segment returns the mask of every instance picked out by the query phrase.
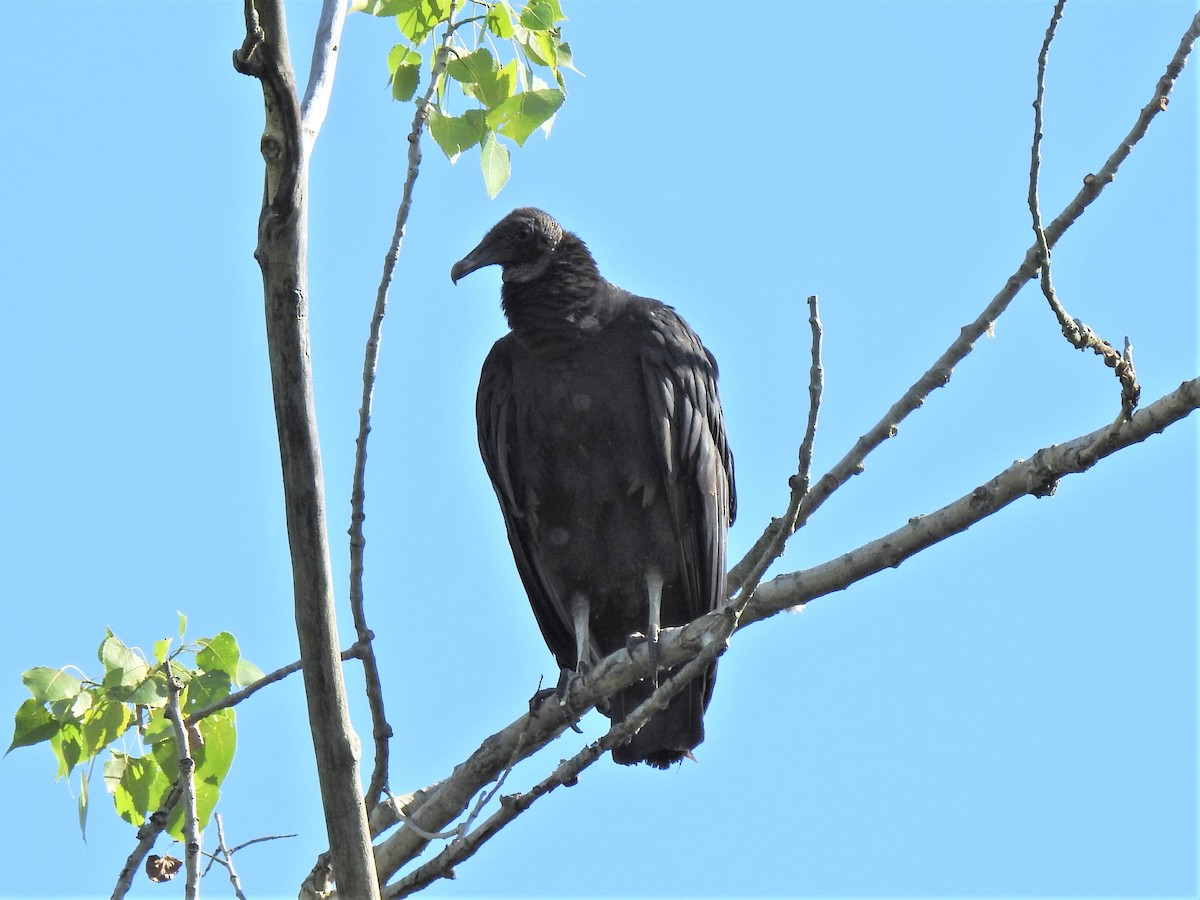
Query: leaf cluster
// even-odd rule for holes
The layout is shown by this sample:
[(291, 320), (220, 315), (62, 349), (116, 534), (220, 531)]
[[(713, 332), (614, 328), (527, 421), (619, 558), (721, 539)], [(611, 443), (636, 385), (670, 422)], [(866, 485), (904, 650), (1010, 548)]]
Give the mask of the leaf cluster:
[[(96, 680), (71, 674), (71, 668), (33, 667), (21, 675), (32, 696), (16, 710), (13, 739), (6, 753), (16, 748), (48, 743), (58, 763), (57, 778), (70, 778), (77, 769), (80, 773), (78, 805), (80, 827), (85, 836), (91, 774), (99, 757), (108, 750), (101, 774), (120, 817), (138, 827), (162, 804), (179, 774), (179, 755), (175, 732), (164, 712), (169, 698), (167, 678), (173, 676), (181, 681), (180, 710), (188, 728), (195, 775), (198, 815), (203, 828), (218, 801), (220, 786), (230, 768), (236, 743), (234, 710), (230, 707), (194, 721), (188, 717), (230, 694), (234, 688), (263, 677), (258, 668), (242, 659), (235, 637), (227, 632), (189, 642), (185, 640), (186, 618), (180, 614), (179, 646), (172, 650), (173, 638), (156, 641), (150, 660), (137, 648), (128, 646), (108, 629), (96, 653), (104, 674)], [(182, 839), (182, 806), (174, 809), (165, 827), (172, 836)]]
[[(566, 19), (557, 0), (530, 0), (518, 11), (508, 2), (472, 2), (477, 14), (452, 22), (450, 0), (364, 0), (356, 7), (377, 16), (394, 16), (406, 42), (395, 45), (387, 57), (393, 98), (404, 102), (415, 97), (425, 59), (420, 50), (438, 26), (445, 23), (450, 30), (444, 68), (436, 66), (436, 52), (429, 60), (430, 71), (438, 79), (425, 112), (432, 137), (452, 163), (465, 151), (479, 145), (482, 171), (488, 195), (494, 198), (508, 180), (511, 170), (509, 149), (501, 136), (522, 145), (539, 128), (548, 136), (554, 117), (566, 97), (563, 69), (574, 69), (570, 44), (562, 39), (559, 23)], [(449, 82), (457, 83), (466, 99), (474, 105), (455, 116), (448, 109)], [(547, 71), (554, 81), (553, 87), (539, 75)], [(461, 35), (466, 26), (472, 34), (469, 43)]]

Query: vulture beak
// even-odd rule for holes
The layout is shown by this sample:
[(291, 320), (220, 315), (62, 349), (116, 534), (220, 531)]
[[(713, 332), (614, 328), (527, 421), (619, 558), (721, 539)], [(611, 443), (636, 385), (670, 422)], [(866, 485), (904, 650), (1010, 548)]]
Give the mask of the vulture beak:
[(487, 246), (485, 241), (472, 250), (468, 255), (454, 264), (450, 273), (453, 284), (465, 276), (479, 269), (499, 262), (491, 252), (491, 248)]

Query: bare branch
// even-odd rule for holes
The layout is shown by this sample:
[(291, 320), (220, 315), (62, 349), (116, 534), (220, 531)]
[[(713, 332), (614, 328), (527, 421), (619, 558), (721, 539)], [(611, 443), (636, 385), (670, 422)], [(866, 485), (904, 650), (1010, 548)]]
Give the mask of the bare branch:
[(1128, 422), (1121, 420), (1083, 436), (1038, 450), (1030, 459), (1015, 462), (1003, 472), (966, 495), (930, 515), (915, 517), (896, 531), (826, 563), (798, 572), (780, 575), (760, 587), (742, 617), (742, 626), (840, 590), (884, 568), (893, 568), (920, 551), (966, 529), (1023, 496), (1046, 497), (1053, 494), (1060, 478), (1088, 470), (1100, 459), (1158, 433), (1200, 407), (1200, 378), (1196, 378), (1134, 414)]
[(1077, 349), (1091, 349), (1113, 368), (1122, 386), (1121, 397), (1122, 414), (1127, 420), (1140, 398), (1140, 388), (1130, 354), (1122, 355), (1110, 344), (1098, 336), (1081, 320), (1071, 318), (1060, 301), (1052, 284), (1050, 251), (1042, 225), (1038, 197), (1038, 190), (1041, 156), (1040, 150), (1044, 111), (1045, 75), (1049, 49), (1066, 0), (1058, 0), (1048, 27), (1038, 61), (1036, 96), (1033, 104), (1034, 114), (1034, 133), (1032, 142), (1028, 202), (1040, 257), (1040, 280), (1042, 291), (1061, 328), (1064, 337)]
[(319, 21), (317, 26), (307, 88), (300, 107), (303, 139), (306, 158), (311, 154), (314, 143), (326, 116), (340, 47), (341, 36), (346, 13), (346, 0), (323, 0)]
[(214, 816), (217, 830), (219, 851), (224, 858), (223, 862), (228, 872), (229, 878), (237, 900), (247, 900), (242, 890), (240, 881), (233, 864), (232, 856), (234, 851), (230, 850), (226, 843), (221, 814), (217, 812)]
[[(303, 666), (301, 661), (297, 660), (267, 674), (238, 691), (234, 692), (215, 702), (194, 712), (186, 718), (187, 723), (191, 725), (223, 709), (232, 707), (242, 702), (263, 688), (301, 670)], [(360, 647), (357, 643), (341, 652), (340, 657), (343, 662), (352, 659), (359, 658), (361, 654)]]
[(182, 826), (185, 841), (184, 854), (186, 876), (185, 895), (189, 900), (195, 900), (199, 890), (201, 848), (194, 778), (195, 763), (191, 753), (189, 733), (180, 711), (179, 696), (183, 686), (179, 678), (171, 673), (169, 659), (166, 663), (168, 697), (164, 712), (174, 729), (179, 771), (179, 781), (183, 784), (182, 799), (184, 803)]
[[(901, 423), (911, 413), (922, 406), (930, 393), (948, 383), (955, 367), (973, 348), (978, 339), (992, 330), (996, 321), (1026, 283), (1038, 275), (1043, 252), (1040, 241), (1029, 248), (1022, 263), (976, 319), (962, 328), (958, 337), (926, 372), (921, 376), (867, 433), (863, 435), (835, 466), (816, 483), (802, 501), (795, 525), (798, 530), (841, 485), (864, 470), (866, 457), (882, 443), (896, 434)], [(1085, 177), (1081, 189), (1044, 231), (1046, 249), (1052, 248), (1098, 196), (1106, 185), (1115, 179), (1118, 169), (1147, 131), (1153, 118), (1167, 107), (1168, 97), (1189, 56), (1200, 31), (1199, 12), (1185, 33), (1175, 54), (1155, 87), (1153, 98), (1139, 113), (1133, 126), (1098, 172)], [(734, 571), (740, 571), (760, 548), (772, 524)]]
[(748, 598), (770, 566), (782, 553), (787, 540), (796, 529), (800, 506), (810, 487), (812, 454), (824, 384), (824, 373), (821, 357), (822, 332), (817, 295), (807, 298), (810, 312), (808, 319), (812, 336), (809, 389), (810, 403), (806, 431), (798, 452), (798, 470), (789, 480), (790, 491), (789, 504), (784, 516), (773, 520), (752, 549), (729, 573), (727, 588), (730, 597), (740, 592), (741, 598)]
[(368, 813), (378, 804), (388, 778), (389, 743), (393, 730), (386, 720), (381, 686), (372, 642), (373, 636), (366, 622), (362, 582), (364, 569), (365, 537), (362, 524), (365, 518), (365, 472), (370, 421), (383, 324), (387, 308), (388, 294), (402, 245), (421, 159), (420, 143), (432, 101), (445, 69), (454, 32), (458, 0), (451, 0), (442, 41), (435, 54), (429, 85), (423, 97), (418, 100), (409, 136), (408, 168), (393, 235), (385, 260), (366, 346), (363, 370), (363, 386), (351, 497), (350, 552), (351, 556), (350, 603), (364, 672), (366, 693), (372, 718), (375, 759), (372, 775), (365, 794)]

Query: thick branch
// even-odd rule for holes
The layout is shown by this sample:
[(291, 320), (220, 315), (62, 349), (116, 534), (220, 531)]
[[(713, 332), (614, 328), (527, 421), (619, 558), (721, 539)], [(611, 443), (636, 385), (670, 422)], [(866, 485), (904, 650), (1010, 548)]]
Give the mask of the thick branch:
[(695, 656), (668, 678), (621, 722), (614, 723), (606, 734), (557, 766), (549, 775), (527, 792), (500, 797), (499, 808), (477, 828), (459, 835), (435, 857), (385, 889), (384, 896), (388, 899), (405, 897), (422, 889), (435, 880), (454, 877), (454, 867), (474, 855), (488, 840), (534, 804), (559, 786), (574, 784), (582, 772), (614, 747), (626, 741), (653, 716), (666, 708), (670, 699), (708, 668), (727, 648), (727, 638), (735, 629), (737, 618), (732, 607), (725, 607), (724, 629)]
[[(559, 736), (576, 719), (602, 699), (634, 683), (652, 669), (649, 642), (641, 642), (631, 650), (620, 650), (599, 662), (588, 674), (570, 680), (564, 704), (548, 699), (534, 712), (524, 714), (506, 728), (486, 739), (465, 762), (456, 767), (452, 775), (431, 788), (424, 802), (410, 810), (408, 823), (376, 847), (376, 860), (381, 877), (389, 878), (422, 851), (429, 841), (423, 834), (441, 831), (469, 807), (475, 794), (497, 778), (506, 768), (524, 759)], [(670, 668), (694, 658), (715, 641), (724, 644), (728, 619), (722, 610), (699, 619), (685, 627), (665, 629), (657, 651), (660, 668)]]
[[(1049, 496), (1062, 476), (1087, 470), (1100, 459), (1163, 430), (1200, 407), (1199, 377), (1138, 412), (1127, 422), (1114, 423), (1082, 437), (1037, 451), (1030, 460), (1017, 463), (961, 499), (928, 516), (914, 518), (895, 532), (824, 564), (799, 572), (779, 576), (756, 589), (739, 617), (738, 629), (826, 594), (837, 592), (880, 570), (896, 566), (923, 549), (960, 532), (1024, 495)], [(426, 791), (424, 800), (410, 803), (406, 813), (419, 830), (404, 826), (375, 849), (381, 877), (390, 878), (429, 844), (424, 834), (441, 831), (467, 809), (475, 795), (514, 762), (528, 757), (562, 733), (569, 724), (563, 709), (588, 710), (601, 698), (634, 683), (649, 666), (648, 645), (642, 642), (631, 651), (621, 650), (602, 660), (592, 672), (569, 682), (567, 706), (548, 701), (534, 714), (526, 714), (486, 740), (451, 776)], [(668, 668), (696, 658), (715, 642), (723, 646), (728, 626), (727, 609), (705, 615), (683, 627), (663, 630), (658, 649), (661, 665)]]
[(358, 769), (359, 746), (349, 718), (338, 643), (325, 508), (324, 485), (316, 423), (307, 322), (307, 166), (295, 81), (290, 63), (282, 0), (246, 0), (247, 39), (234, 58), (238, 70), (255, 76), (262, 82), (266, 120), (262, 145), (266, 168), (266, 186), (255, 255), (263, 272), (271, 376), (282, 463), (285, 507), (294, 584), (296, 620), (318, 775), (337, 881), (345, 896), (372, 900), (378, 896)]
[(1081, 437), (1039, 450), (1029, 459), (1013, 463), (1008, 469), (966, 495), (930, 515), (914, 517), (903, 527), (858, 549), (811, 569), (780, 575), (760, 587), (742, 617), (743, 626), (844, 588), (882, 569), (894, 567), (924, 549), (966, 529), (1023, 496), (1050, 497), (1062, 477), (1088, 470), (1100, 459), (1162, 431), (1200, 407), (1200, 378), (1195, 378), (1134, 415), (1129, 421), (1120, 420)]

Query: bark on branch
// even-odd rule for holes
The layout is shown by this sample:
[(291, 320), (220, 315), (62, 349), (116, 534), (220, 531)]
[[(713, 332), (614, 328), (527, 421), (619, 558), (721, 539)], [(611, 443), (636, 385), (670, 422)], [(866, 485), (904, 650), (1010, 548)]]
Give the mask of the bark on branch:
[(359, 743), (349, 719), (337, 634), (322, 471), (316, 423), (307, 322), (307, 150), (313, 142), (303, 136), (300, 104), (289, 54), (282, 0), (245, 0), (247, 39), (233, 57), (236, 70), (256, 77), (262, 84), (266, 119), (261, 147), (266, 165), (265, 189), (255, 254), (263, 274), (270, 367), (283, 474), (286, 517), (293, 575), (296, 619), (310, 723), (326, 823), (337, 881), (343, 896), (372, 900), (379, 897), (359, 776)]
[[(845, 588), (885, 568), (893, 568), (920, 551), (966, 529), (1023, 496), (1048, 497), (1062, 477), (1088, 470), (1099, 460), (1165, 429), (1200, 407), (1200, 378), (1196, 378), (1136, 413), (1130, 420), (1109, 425), (1077, 438), (1039, 450), (1028, 460), (1018, 461), (992, 479), (934, 513), (913, 518), (901, 528), (858, 549), (811, 569), (778, 576), (755, 590), (740, 615), (738, 629)], [(446, 779), (423, 792), (421, 799), (409, 802), (405, 811), (408, 823), (375, 848), (380, 877), (388, 879), (419, 855), (429, 843), (428, 834), (442, 831), (468, 809), (474, 796), (515, 762), (526, 758), (561, 734), (571, 722), (567, 709), (583, 713), (603, 698), (637, 681), (650, 667), (647, 644), (643, 643), (605, 658), (592, 671), (569, 682), (566, 706), (550, 701), (491, 736)], [(659, 647), (660, 665), (669, 668), (694, 658), (727, 634), (728, 611), (722, 608), (680, 628), (664, 629)], [(402, 892), (397, 884), (387, 889), (390, 897)]]

